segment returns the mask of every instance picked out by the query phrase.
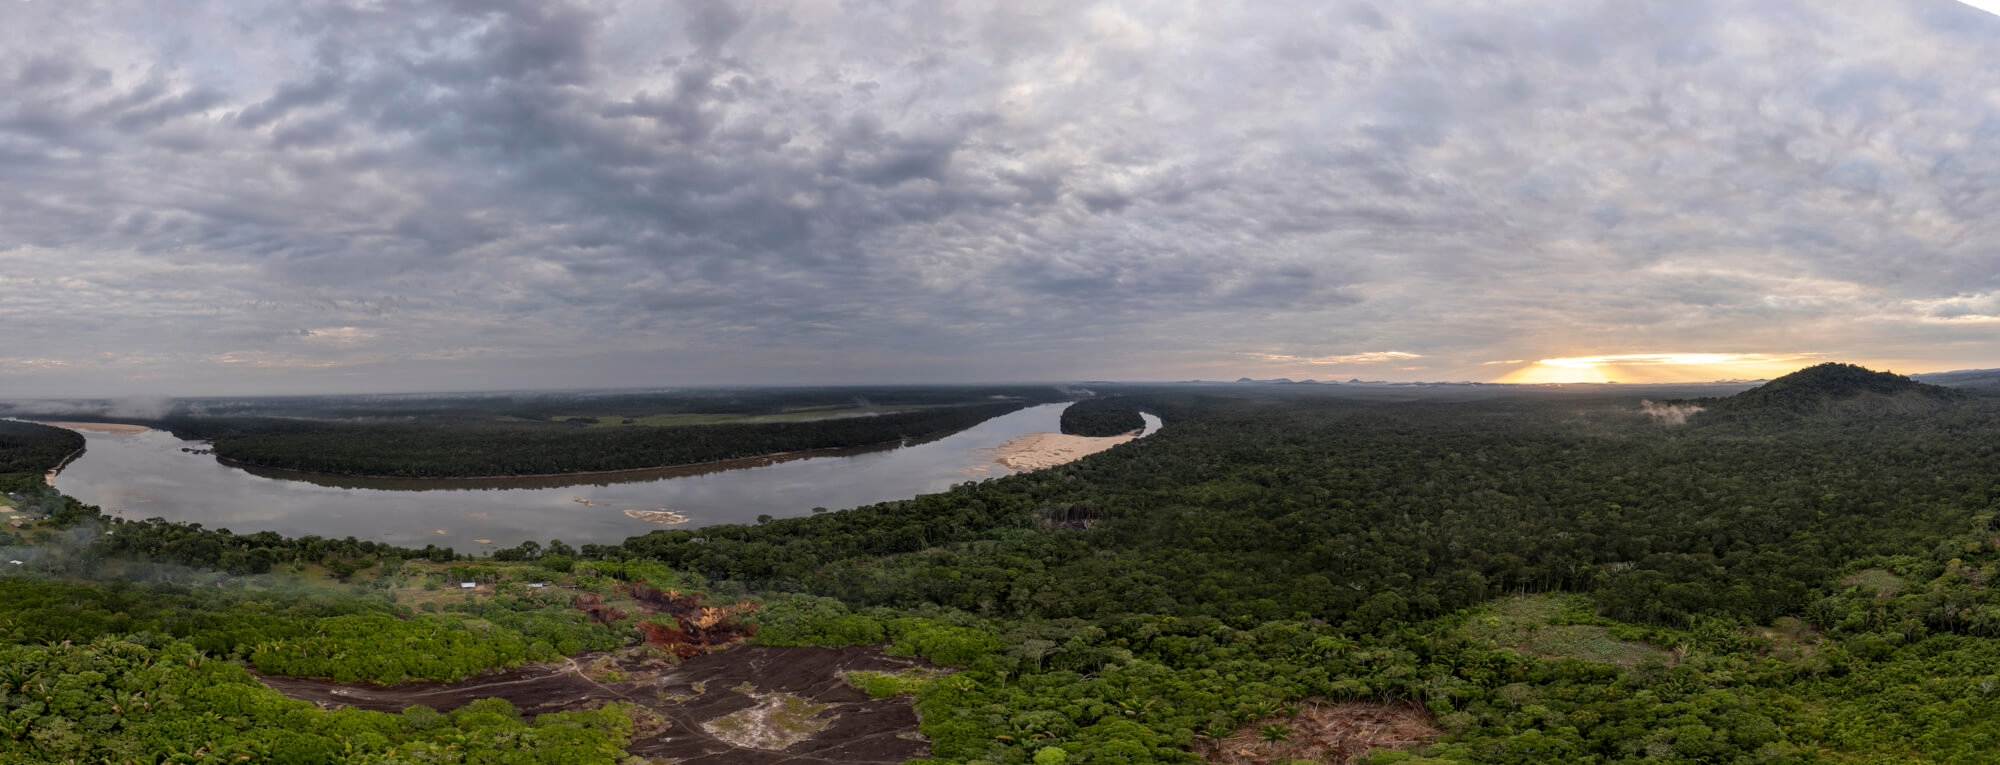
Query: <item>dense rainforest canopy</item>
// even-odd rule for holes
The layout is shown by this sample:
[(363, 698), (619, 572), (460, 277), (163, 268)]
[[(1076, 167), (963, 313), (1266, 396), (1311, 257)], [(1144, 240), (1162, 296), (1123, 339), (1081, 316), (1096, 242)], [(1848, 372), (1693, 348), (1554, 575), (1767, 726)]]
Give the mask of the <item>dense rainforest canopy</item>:
[(1145, 423), (1138, 408), (1130, 401), (1121, 397), (1085, 399), (1074, 403), (1064, 409), (1060, 417), (1060, 431), (1066, 434), (1093, 437), (1116, 436), (1143, 430)]
[(0, 420), (0, 474), (44, 473), (84, 447), (84, 438), (76, 432), (36, 423)]
[[(772, 645), (881, 645), (955, 669), (950, 677), (867, 681), (883, 693), (913, 693), (935, 757), (952, 762), (1190, 762), (1242, 730), (1273, 750), (1306, 733), (1295, 713), (1313, 699), (1415, 710), (1442, 738), (1412, 751), (1369, 754), (1369, 763), (1978, 763), (2000, 745), (2000, 399), (1912, 389), (1832, 369), (1741, 397), (1691, 403), (1736, 416), (1662, 420), (1618, 390), (1358, 400), (1310, 385), (1121, 388), (1115, 398), (1172, 423), (1158, 434), (1073, 464), (898, 502), (761, 524), (658, 532), (615, 545), (521, 547), (499, 563), (349, 541), (288, 540), (165, 523), (109, 524), (73, 502), (62, 515), (79, 560), (155, 558), (213, 570), (230, 554), (242, 570), (320, 571), (362, 587), (400, 588), (414, 566), (484, 567), (483, 579), (576, 578), (579, 587), (641, 569), (690, 587), (761, 597), (759, 641)], [(177, 665), (196, 649), (230, 689), (229, 658), (272, 672), (321, 676), (449, 678), (630, 638), (524, 599), (434, 610), (237, 584), (212, 592), (167, 584), (109, 585), (78, 563), (47, 563), (0, 594), (0, 643), (13, 642), (30, 679), (0, 680), (15, 748), (54, 763), (62, 725), (27, 690), (65, 668), (99, 666), (73, 684), (73, 709), (116, 703), (134, 666)], [(623, 740), (616, 720), (515, 721), (511, 730), (603, 747)], [(413, 729), (371, 721), (398, 752), (464, 733), (441, 721)], [(177, 712), (150, 712), (102, 736), (138, 751), (148, 720), (210, 708), (213, 698), (193, 695)], [(369, 655), (339, 646), (372, 634), (400, 634)], [(466, 665), (432, 666), (419, 659), (440, 645)], [(293, 709), (247, 685), (251, 708)], [(1936, 405), (1903, 407), (1911, 394)]]
[[(1134, 447), (1026, 478), (964, 486), (952, 493), (757, 526), (657, 532), (624, 544), (623, 554), (659, 559), (718, 577), (884, 605), (939, 603), (1000, 616), (1103, 617), (1128, 612), (1272, 618), (1296, 615), (1373, 624), (1385, 617), (1434, 617), (1506, 592), (1569, 590), (1592, 593), (1608, 614), (1669, 625), (1705, 614), (1761, 621), (1799, 612), (1850, 560), (1922, 549), (1967, 528), (2000, 494), (2000, 443), (1967, 434), (2000, 432), (2000, 406), (1981, 398), (1934, 417), (1893, 421), (1828, 418), (1794, 423), (1779, 431), (1655, 424), (1628, 398), (1586, 398), (1380, 405), (1302, 394), (1218, 395), (1162, 391), (1142, 399), (1174, 425)], [(1094, 518), (1087, 531), (1042, 532), (1046, 518)]]
[(589, 428), (588, 423), (565, 424), (480, 421), (441, 423), (386, 423), (258, 418), (196, 418), (172, 420), (167, 423), (181, 437), (212, 441), (218, 458), (245, 465), (336, 474), (433, 478), (538, 475), (675, 466), (809, 450), (877, 445), (944, 435), (1021, 408), (1022, 402), (1000, 402), (932, 407), (891, 413), (779, 422)]

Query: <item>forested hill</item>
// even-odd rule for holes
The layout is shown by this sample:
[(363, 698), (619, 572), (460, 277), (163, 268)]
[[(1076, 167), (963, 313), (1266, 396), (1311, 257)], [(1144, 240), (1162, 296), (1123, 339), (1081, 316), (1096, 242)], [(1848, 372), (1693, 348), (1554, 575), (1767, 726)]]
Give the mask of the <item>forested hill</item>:
[(1824, 363), (1780, 377), (1750, 390), (1711, 403), (1701, 419), (1707, 421), (1753, 421), (1818, 416), (1861, 417), (1928, 414), (1970, 395), (1961, 391), (1919, 382), (1903, 375), (1874, 371), (1852, 364)]

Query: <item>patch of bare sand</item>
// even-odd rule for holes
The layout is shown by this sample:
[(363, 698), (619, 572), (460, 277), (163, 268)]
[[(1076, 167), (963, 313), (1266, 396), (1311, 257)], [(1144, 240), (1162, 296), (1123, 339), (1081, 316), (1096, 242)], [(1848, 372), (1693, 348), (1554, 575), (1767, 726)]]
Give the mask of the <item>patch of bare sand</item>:
[(150, 431), (149, 427), (137, 425), (114, 423), (77, 422), (56, 421), (47, 421), (40, 424), (83, 432), (92, 432), (114, 434), (135, 434)]
[(1051, 433), (1035, 433), (1013, 439), (998, 447), (995, 463), (1017, 471), (1033, 471), (1065, 464), (1137, 439), (1138, 432), (1109, 437), (1090, 437)]
[(629, 509), (623, 510), (623, 514), (636, 520), (659, 525), (677, 525), (689, 522), (689, 516), (662, 508), (660, 509)]

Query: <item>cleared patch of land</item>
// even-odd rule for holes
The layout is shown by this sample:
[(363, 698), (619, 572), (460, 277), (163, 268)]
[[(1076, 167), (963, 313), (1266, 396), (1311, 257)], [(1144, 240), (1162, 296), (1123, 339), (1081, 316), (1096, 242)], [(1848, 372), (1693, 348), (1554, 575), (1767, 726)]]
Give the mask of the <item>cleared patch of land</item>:
[(1872, 568), (1860, 571), (1841, 580), (1842, 585), (1849, 587), (1856, 587), (1872, 593), (1881, 598), (1889, 598), (1901, 593), (1907, 585), (1907, 580), (1885, 569)]
[(1576, 596), (1549, 594), (1506, 598), (1476, 610), (1469, 617), (1463, 629), (1465, 636), (1545, 659), (1570, 659), (1631, 667), (1652, 659), (1671, 661), (1672, 655), (1668, 650), (1647, 643), (1614, 637), (1611, 627), (1599, 623), (1587, 599)]
[(1355, 762), (1372, 751), (1413, 749), (1439, 739), (1443, 734), (1423, 708), (1413, 706), (1352, 702), (1341, 703), (1309, 702), (1292, 715), (1271, 717), (1251, 723), (1226, 738), (1205, 742), (1197, 750), (1208, 762), (1220, 765), (1255, 765), (1302, 762), (1343, 764)]
[(800, 765), (901, 762), (928, 756), (930, 747), (916, 735), (918, 720), (909, 698), (874, 699), (843, 681), (849, 671), (906, 671), (917, 664), (869, 649), (741, 647), (695, 656), (677, 664), (659, 652), (642, 647), (609, 654), (585, 655), (561, 663), (523, 668), (452, 684), (424, 683), (382, 687), (297, 678), (263, 677), (264, 683), (288, 696), (330, 708), (349, 707), (396, 713), (418, 704), (445, 712), (482, 698), (505, 698), (527, 716), (591, 708), (614, 702), (630, 703), (659, 719), (642, 725), (628, 751), (656, 761), (720, 763), (789, 763)]
[(1781, 617), (1767, 627), (1750, 628), (1750, 635), (1767, 642), (1769, 655), (1788, 661), (1802, 660), (1818, 653), (1823, 639), (1821, 635), (1802, 620), (1795, 617)]

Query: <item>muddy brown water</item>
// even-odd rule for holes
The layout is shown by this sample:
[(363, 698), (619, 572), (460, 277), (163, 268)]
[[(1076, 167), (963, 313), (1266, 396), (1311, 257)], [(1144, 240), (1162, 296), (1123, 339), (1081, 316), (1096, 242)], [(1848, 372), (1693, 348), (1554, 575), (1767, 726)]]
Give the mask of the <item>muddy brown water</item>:
[[(349, 707), (394, 713), (419, 705), (446, 712), (483, 698), (505, 698), (527, 716), (592, 708), (611, 702), (630, 702), (661, 717), (665, 726), (642, 726), (629, 747), (631, 754), (681, 763), (762, 765), (781, 762), (798, 765), (846, 765), (899, 763), (928, 756), (928, 745), (917, 735), (918, 719), (909, 698), (872, 699), (843, 681), (842, 673), (850, 671), (903, 671), (923, 666), (914, 660), (889, 657), (874, 649), (781, 648), (742, 646), (673, 664), (649, 651), (581, 655), (565, 662), (517, 669), (451, 684), (419, 683), (394, 686), (371, 686), (310, 679), (259, 676), (264, 683), (287, 696), (327, 707)], [(701, 724), (758, 704), (745, 690), (761, 693), (784, 692), (830, 707), (819, 714), (832, 722), (813, 736), (779, 751), (740, 747), (711, 735)]]

